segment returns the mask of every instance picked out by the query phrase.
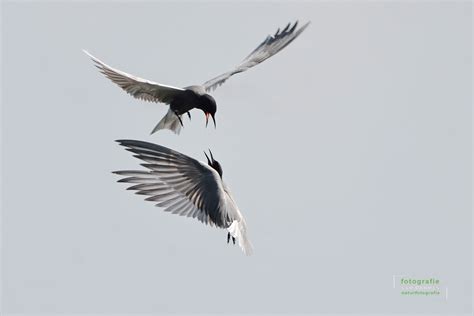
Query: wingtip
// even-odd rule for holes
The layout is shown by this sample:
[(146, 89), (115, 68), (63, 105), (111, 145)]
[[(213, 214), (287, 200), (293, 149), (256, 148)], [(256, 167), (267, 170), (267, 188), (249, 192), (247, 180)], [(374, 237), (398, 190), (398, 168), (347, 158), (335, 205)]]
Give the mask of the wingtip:
[(106, 65), (97, 58), (91, 54), (91, 53), (84, 49), (81, 50), (97, 65), (94, 65), (100, 69), (101, 69)]
[(310, 25), (311, 23), (311, 22), (309, 19), (304, 25), (300, 27), (300, 29), (304, 29)]
[(116, 142), (120, 145), (124, 147), (129, 147), (129, 145), (135, 142), (137, 142), (132, 140), (126, 139), (119, 139), (114, 141)]
[(292, 28), (296, 28), (298, 25), (301, 25), (300, 28), (298, 29), (303, 29), (307, 27), (310, 23), (311, 25), (311, 20), (309, 20), (305, 23), (302, 26), (300, 22), (300, 20), (296, 20), (295, 23), (294, 23)]
[(82, 49), (83, 53), (84, 53), (91, 58), (94, 59), (94, 56), (93, 58), (92, 54), (89, 53), (86, 49)]
[(300, 28), (297, 27), (299, 22), (298, 19), (293, 26), (290, 31), (290, 33), (294, 33), (296, 38), (296, 36), (298, 36), (310, 25), (311, 21), (308, 21), (299, 27)]

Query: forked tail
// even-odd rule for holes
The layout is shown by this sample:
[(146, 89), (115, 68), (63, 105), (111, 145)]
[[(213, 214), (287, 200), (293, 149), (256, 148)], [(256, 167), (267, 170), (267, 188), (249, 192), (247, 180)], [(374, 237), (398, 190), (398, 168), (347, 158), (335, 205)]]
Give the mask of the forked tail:
[(167, 113), (160, 121), (155, 127), (151, 133), (152, 134), (162, 129), (168, 129), (172, 131), (177, 134), (179, 134), (182, 126), (180, 120), (180, 119), (170, 108)]
[(231, 225), (227, 228), (228, 232), (235, 238), (238, 240), (238, 243), (244, 254), (248, 256), (252, 254), (253, 252), (253, 248), (250, 242), (247, 237), (246, 232), (246, 227), (245, 222), (241, 221), (234, 220)]

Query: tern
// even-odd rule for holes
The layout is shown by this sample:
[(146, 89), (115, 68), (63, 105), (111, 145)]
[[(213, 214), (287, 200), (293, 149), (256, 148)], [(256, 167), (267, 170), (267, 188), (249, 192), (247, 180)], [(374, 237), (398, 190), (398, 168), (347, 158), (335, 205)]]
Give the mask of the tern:
[(183, 125), (181, 116), (186, 113), (191, 119), (190, 110), (194, 108), (202, 110), (205, 115), (207, 128), (209, 116), (211, 116), (216, 127), (215, 115), (217, 108), (215, 99), (208, 93), (224, 83), (228, 79), (235, 74), (243, 72), (255, 66), (279, 52), (288, 45), (295, 39), (306, 29), (310, 22), (306, 23), (297, 30), (298, 20), (292, 26), (290, 22), (283, 30), (278, 29), (274, 35), (270, 35), (237, 66), (232, 70), (224, 73), (208, 81), (201, 85), (195, 85), (182, 88), (175, 87), (143, 79), (114, 68), (106, 64), (85, 50), (84, 51), (94, 62), (101, 72), (108, 78), (132, 96), (136, 98), (151, 102), (162, 103), (168, 104), (170, 107), (167, 113), (151, 132), (152, 134), (161, 129), (169, 129), (178, 135)]
[(219, 162), (215, 159), (209, 149), (210, 157), (204, 152), (207, 159), (207, 164), (165, 147), (155, 144), (134, 140), (117, 140), (118, 143), (134, 154), (135, 157), (144, 161), (142, 165), (147, 170), (137, 170), (115, 171), (114, 173), (123, 177), (117, 182), (133, 183), (127, 190), (134, 190), (136, 194), (148, 196), (146, 201), (159, 202), (155, 205), (162, 208), (167, 212), (189, 217), (196, 218), (203, 223), (227, 230), (227, 243), (232, 239), (234, 245), (236, 240), (243, 252), (247, 255), (252, 254), (252, 246), (247, 237), (247, 229), (245, 220), (238, 207), (229, 189), (222, 179), (223, 171)]

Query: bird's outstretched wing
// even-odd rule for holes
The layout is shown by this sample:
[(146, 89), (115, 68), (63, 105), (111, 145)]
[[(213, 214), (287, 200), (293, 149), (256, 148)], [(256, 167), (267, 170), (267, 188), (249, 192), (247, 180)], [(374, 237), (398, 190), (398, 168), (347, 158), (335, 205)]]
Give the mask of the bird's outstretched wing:
[(306, 29), (310, 22), (308, 22), (298, 29), (297, 30), (298, 20), (292, 26), (290, 22), (283, 30), (278, 29), (274, 36), (270, 35), (234, 69), (212, 79), (207, 81), (203, 85), (207, 91), (212, 91), (222, 84), (233, 75), (247, 70), (250, 68), (255, 66), (279, 52), (288, 45)]
[(88, 52), (84, 50), (85, 53), (94, 61), (95, 65), (100, 71), (104, 75), (132, 96), (139, 99), (152, 102), (159, 102), (169, 104), (177, 96), (184, 92), (186, 90), (179, 88), (165, 85), (143, 79), (113, 68), (104, 63), (92, 55)]
[(146, 162), (143, 166), (149, 170), (135, 171), (118, 171), (113, 172), (124, 177), (118, 182), (135, 183), (128, 190), (135, 190), (136, 194), (148, 196), (147, 201), (159, 202), (155, 206), (163, 207), (164, 211), (183, 216), (196, 218), (206, 224), (214, 225), (220, 228), (228, 228), (235, 219), (232, 209), (229, 204), (219, 174), (212, 168), (194, 159), (165, 147), (145, 142), (133, 140), (118, 140), (119, 144), (126, 147), (138, 158)]

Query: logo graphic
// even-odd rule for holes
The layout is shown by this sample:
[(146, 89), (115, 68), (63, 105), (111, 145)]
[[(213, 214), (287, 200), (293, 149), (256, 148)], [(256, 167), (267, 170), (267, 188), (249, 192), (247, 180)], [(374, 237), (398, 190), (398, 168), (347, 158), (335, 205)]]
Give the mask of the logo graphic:
[(446, 301), (448, 298), (448, 289), (446, 285), (441, 282), (439, 278), (433, 277), (415, 277), (404, 275), (393, 275), (393, 287), (400, 295), (405, 296), (435, 296), (444, 297)]

